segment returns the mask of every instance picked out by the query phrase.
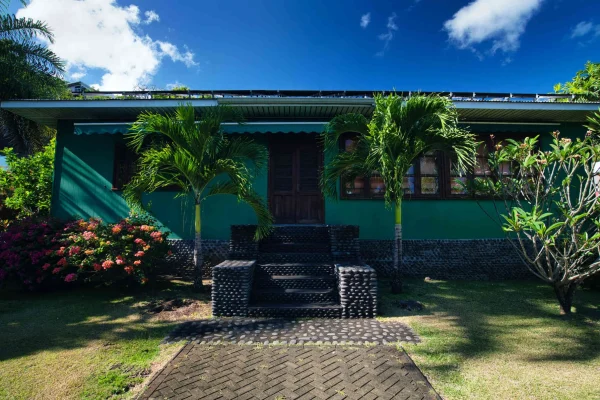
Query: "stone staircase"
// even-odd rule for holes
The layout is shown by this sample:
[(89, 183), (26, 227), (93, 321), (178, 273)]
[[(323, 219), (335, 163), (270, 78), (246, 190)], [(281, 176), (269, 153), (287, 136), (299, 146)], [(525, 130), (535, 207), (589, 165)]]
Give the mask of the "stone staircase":
[(249, 316), (262, 317), (325, 317), (340, 318), (341, 312), (337, 279), (334, 269), (329, 230), (327, 226), (300, 225), (276, 226), (273, 233), (259, 244), (257, 262), (254, 268), (254, 276), (248, 311)]

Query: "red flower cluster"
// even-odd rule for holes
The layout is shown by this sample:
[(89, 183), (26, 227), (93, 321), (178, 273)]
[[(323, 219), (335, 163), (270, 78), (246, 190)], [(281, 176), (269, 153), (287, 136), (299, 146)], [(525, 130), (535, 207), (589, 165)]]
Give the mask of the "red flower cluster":
[(155, 221), (147, 217), (131, 217), (114, 224), (106, 224), (97, 219), (71, 221), (64, 223), (49, 220), (40, 222), (26, 221), (11, 225), (7, 231), (0, 233), (0, 281), (14, 277), (31, 289), (41, 286), (68, 284), (74, 282), (103, 282), (110, 283), (125, 279), (145, 283), (152, 274), (155, 266), (163, 260), (169, 251), (166, 240), (168, 234), (157, 230)]

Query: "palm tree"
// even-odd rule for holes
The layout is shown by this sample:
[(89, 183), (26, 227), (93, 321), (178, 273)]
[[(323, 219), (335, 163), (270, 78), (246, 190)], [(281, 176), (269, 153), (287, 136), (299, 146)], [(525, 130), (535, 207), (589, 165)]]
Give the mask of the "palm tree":
[(337, 116), (328, 124), (323, 135), (325, 148), (330, 151), (337, 151), (340, 137), (345, 133), (351, 132), (359, 134), (353, 152), (340, 152), (325, 166), (321, 180), (324, 193), (337, 199), (338, 178), (345, 182), (353, 182), (355, 178), (379, 173), (385, 185), (385, 205), (395, 209), (395, 234), (393, 258), (394, 274), (392, 289), (395, 294), (403, 290), (400, 278), (402, 259), (402, 217), (403, 179), (415, 161), (423, 154), (430, 151), (446, 151), (453, 156), (457, 169), (463, 171), (474, 165), (477, 143), (474, 135), (458, 127), (458, 114), (450, 99), (436, 95), (416, 95), (406, 99), (394, 93), (387, 96), (375, 95), (375, 111), (370, 121), (361, 114), (349, 114)]
[(224, 106), (208, 107), (202, 111), (201, 119), (197, 122), (194, 107), (181, 105), (172, 114), (164, 115), (148, 112), (141, 114), (126, 136), (129, 145), (140, 154), (137, 172), (130, 183), (124, 188), (124, 197), (133, 209), (142, 210), (142, 194), (155, 191), (162, 188), (175, 187), (180, 191), (176, 197), (192, 196), (195, 204), (195, 230), (194, 253), (195, 276), (194, 285), (196, 289), (202, 290), (202, 268), (203, 260), (201, 240), (201, 204), (206, 198), (217, 195), (233, 195), (252, 207), (257, 216), (258, 224), (255, 236), (257, 240), (267, 235), (271, 230), (272, 217), (264, 201), (252, 188), (251, 182), (254, 176), (265, 168), (268, 154), (266, 148), (246, 138), (229, 138), (221, 131), (221, 123), (225, 121), (241, 121), (241, 115), (233, 108)]
[[(48, 26), (43, 22), (25, 18), (20, 18), (6, 13), (10, 0), (0, 0), (0, 72), (0, 100), (19, 98), (51, 98), (64, 96), (67, 91), (62, 76), (64, 69), (64, 64), (56, 55), (36, 40), (41, 38), (53, 44), (54, 38)], [(47, 129), (8, 112), (0, 110), (0, 132), (19, 153), (30, 153), (42, 149), (54, 134)], [(20, 1), (26, 6), (26, 0)]]

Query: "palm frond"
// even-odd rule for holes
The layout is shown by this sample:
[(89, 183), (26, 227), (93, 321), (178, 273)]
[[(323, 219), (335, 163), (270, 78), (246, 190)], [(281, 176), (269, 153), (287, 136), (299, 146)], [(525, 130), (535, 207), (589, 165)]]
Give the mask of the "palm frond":
[(257, 241), (269, 235), (272, 230), (273, 218), (263, 197), (261, 196), (253, 190), (247, 190), (247, 188), (241, 188), (233, 182), (223, 182), (212, 184), (206, 196), (207, 197), (218, 195), (233, 195), (238, 197), (238, 200), (247, 204), (252, 208), (257, 217), (257, 229), (254, 238)]
[(326, 126), (324, 131), (321, 136), (323, 140), (325, 150), (336, 150), (341, 136), (346, 133), (356, 133), (360, 135), (368, 134), (368, 121), (364, 115), (353, 113), (338, 115), (331, 120)]
[(17, 59), (24, 60), (32, 69), (35, 72), (52, 76), (61, 76), (64, 71), (64, 62), (50, 50), (40, 44), (26, 41), (22, 42), (17, 42), (6, 39), (0, 39), (0, 59)]
[(6, 39), (17, 42), (28, 41), (35, 38), (42, 38), (47, 40), (51, 43), (54, 43), (54, 37), (50, 29), (46, 23), (28, 18), (17, 18), (15, 15), (5, 14), (0, 16), (0, 39)]

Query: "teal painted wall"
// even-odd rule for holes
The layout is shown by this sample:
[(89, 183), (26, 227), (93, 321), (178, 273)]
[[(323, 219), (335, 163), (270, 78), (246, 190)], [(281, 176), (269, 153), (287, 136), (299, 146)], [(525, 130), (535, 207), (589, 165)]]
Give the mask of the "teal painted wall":
[[(122, 140), (122, 136), (109, 134), (73, 135), (73, 123), (61, 120), (58, 129), (52, 214), (60, 218), (67, 218), (73, 216), (88, 217), (95, 216), (111, 222), (127, 216), (129, 211), (119, 192), (112, 191), (113, 162), (115, 142)], [(403, 232), (406, 239), (463, 239), (503, 237), (500, 228), (483, 212), (474, 200), (404, 200), (403, 205)], [(391, 210), (386, 209), (383, 200), (353, 200), (335, 201), (328, 198), (325, 203), (325, 221), (329, 224), (354, 224), (360, 226), (360, 236), (364, 239), (389, 239), (393, 237), (394, 216)], [(256, 224), (256, 218), (248, 205), (238, 203), (234, 196), (216, 196), (206, 200), (202, 206), (203, 237), (207, 239), (228, 239), (230, 224)], [(162, 224), (174, 233), (173, 238), (192, 238), (193, 228), (193, 202), (189, 199), (174, 199), (174, 192), (160, 192), (145, 196), (144, 201), (151, 201), (151, 211)], [(579, 125), (562, 124), (559, 128), (563, 136), (575, 137), (584, 135), (586, 130)], [(256, 179), (254, 186), (256, 191), (263, 196), (267, 196), (267, 176), (266, 171)], [(556, 128), (547, 126), (536, 128), (542, 135), (542, 148), (547, 147), (551, 138), (547, 133)], [(266, 137), (256, 134), (256, 140), (266, 144)], [(493, 213), (490, 202), (484, 205)], [(502, 133), (496, 133), (496, 137), (501, 137)]]
[[(114, 222), (129, 215), (129, 210), (120, 193), (112, 190), (112, 184), (115, 142), (122, 140), (122, 136), (109, 134), (95, 135), (73, 135), (73, 123), (61, 120), (58, 127), (52, 207), (52, 215), (64, 219), (74, 216), (87, 218), (98, 217), (108, 222)], [(234, 196), (221, 195), (209, 198), (202, 205), (203, 237), (207, 239), (227, 239), (229, 235), (229, 227), (233, 224), (256, 224), (256, 218), (250, 207), (244, 204), (239, 204)], [(173, 233), (173, 238), (192, 238), (194, 215), (192, 199), (181, 198), (175, 199), (175, 192), (158, 192), (144, 196), (144, 203), (150, 202), (151, 211), (158, 221)], [(254, 187), (259, 194), (267, 196), (267, 176), (265, 172), (256, 179)], [(265, 141), (264, 137), (257, 137), (257, 141)]]

